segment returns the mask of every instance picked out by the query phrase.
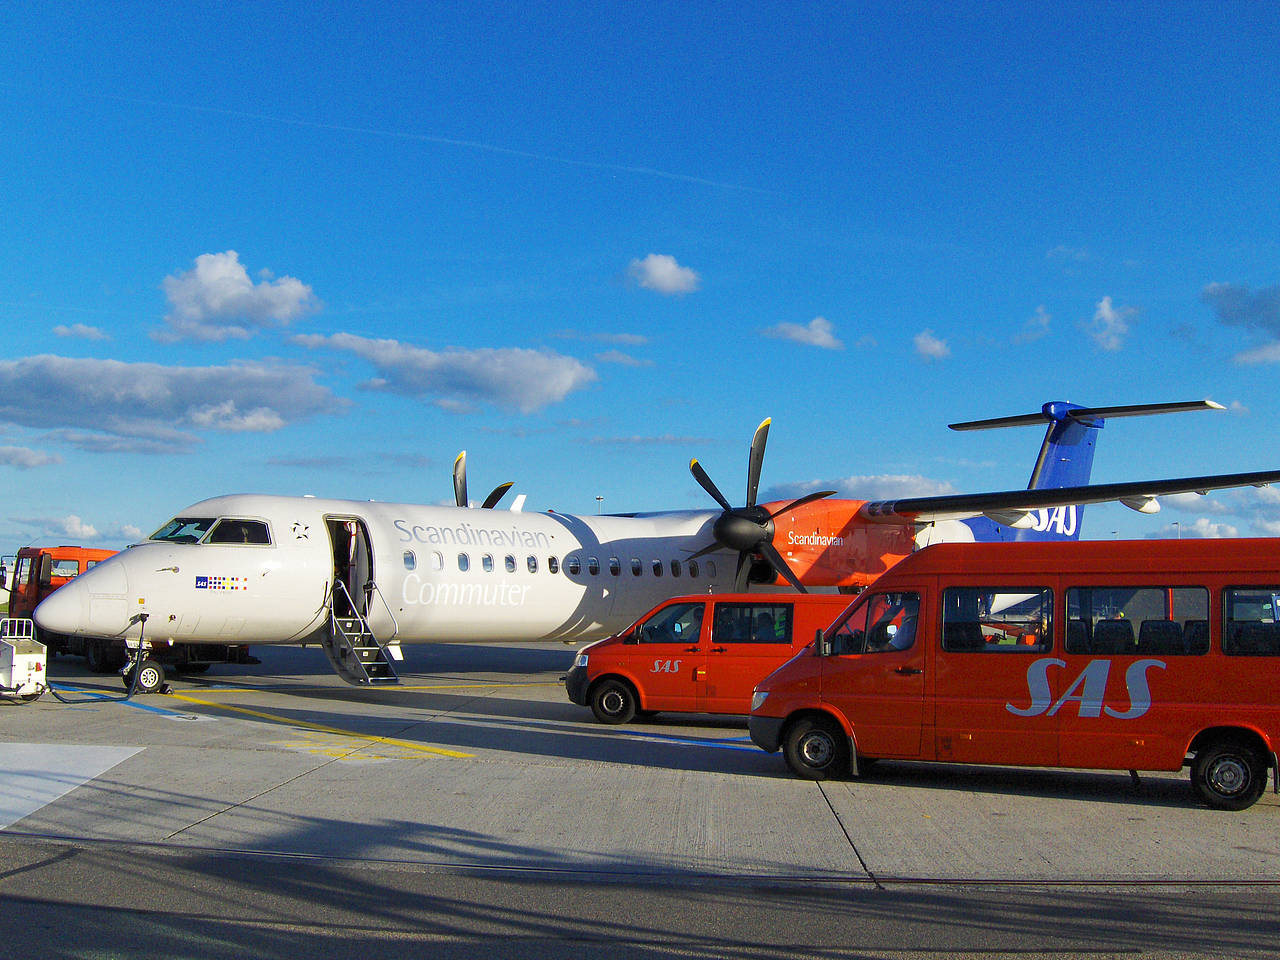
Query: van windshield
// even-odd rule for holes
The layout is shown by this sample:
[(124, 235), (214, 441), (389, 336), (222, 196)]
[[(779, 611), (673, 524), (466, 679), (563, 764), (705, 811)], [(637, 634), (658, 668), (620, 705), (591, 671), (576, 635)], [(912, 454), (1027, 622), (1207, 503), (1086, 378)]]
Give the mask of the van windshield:
[(204, 537), (217, 518), (175, 517), (152, 535), (149, 540), (164, 541), (178, 543), (197, 543)]

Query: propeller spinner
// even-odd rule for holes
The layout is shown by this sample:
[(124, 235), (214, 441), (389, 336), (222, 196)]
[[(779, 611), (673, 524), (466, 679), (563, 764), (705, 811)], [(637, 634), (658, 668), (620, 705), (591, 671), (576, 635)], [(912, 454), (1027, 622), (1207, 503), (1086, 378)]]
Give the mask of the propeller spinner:
[(757, 428), (750, 447), (745, 507), (734, 508), (718, 489), (696, 458), (690, 461), (690, 470), (695, 479), (716, 501), (724, 511), (714, 524), (712, 532), (716, 542), (691, 555), (691, 560), (722, 549), (738, 551), (735, 588), (739, 593), (746, 589), (753, 553), (762, 556), (771, 566), (800, 592), (808, 592), (772, 543), (774, 531), (773, 519), (803, 504), (832, 495), (835, 491), (818, 491), (795, 500), (772, 513), (756, 504), (764, 453), (771, 420), (766, 418)]
[[(466, 468), (466, 450), (459, 453), (455, 459), (453, 470), (453, 480), (456, 505), (460, 507), (468, 507)], [(514, 482), (506, 482), (493, 489), (480, 506), (484, 509), (491, 509), (497, 504), (511, 487)]]

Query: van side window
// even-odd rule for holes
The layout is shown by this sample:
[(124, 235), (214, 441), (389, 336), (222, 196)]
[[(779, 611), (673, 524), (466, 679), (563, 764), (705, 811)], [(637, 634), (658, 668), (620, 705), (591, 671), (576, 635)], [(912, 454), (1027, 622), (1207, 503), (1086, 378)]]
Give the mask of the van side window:
[(1051, 589), (1030, 587), (949, 587), (943, 593), (942, 650), (952, 652), (1018, 653), (1039, 653), (1051, 648), (1053, 594)]
[(693, 644), (699, 641), (705, 603), (699, 602), (680, 603), (665, 607), (638, 627), (638, 638), (640, 643), (680, 643)]
[(1065, 650), (1069, 653), (1100, 655), (1176, 656), (1206, 654), (1209, 648), (1208, 611), (1208, 590), (1199, 587), (1149, 586), (1093, 587), (1071, 587), (1066, 592), (1066, 611)]
[(717, 603), (713, 620), (712, 643), (767, 643), (790, 644), (792, 632), (792, 604)]
[(914, 645), (919, 608), (919, 594), (914, 592), (868, 593), (863, 601), (854, 606), (835, 623), (828, 635), (835, 655), (894, 652), (910, 649)]
[(1280, 586), (1228, 588), (1223, 594), (1223, 618), (1222, 648), (1224, 654), (1236, 656), (1280, 656)]

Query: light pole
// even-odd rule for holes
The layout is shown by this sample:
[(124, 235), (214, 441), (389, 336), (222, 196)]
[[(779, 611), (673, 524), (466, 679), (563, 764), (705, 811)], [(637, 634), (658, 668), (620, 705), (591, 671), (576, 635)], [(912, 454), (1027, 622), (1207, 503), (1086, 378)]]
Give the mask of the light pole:
[(604, 500), (604, 496), (596, 496), (595, 499), (597, 503), (597, 514), (600, 515), (602, 508), (602, 504)]

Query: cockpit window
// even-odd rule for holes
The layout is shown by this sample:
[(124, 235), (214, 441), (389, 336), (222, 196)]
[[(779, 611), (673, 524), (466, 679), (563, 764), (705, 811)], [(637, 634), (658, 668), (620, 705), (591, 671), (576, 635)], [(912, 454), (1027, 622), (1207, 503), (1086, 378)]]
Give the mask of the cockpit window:
[(196, 543), (200, 541), (215, 522), (217, 518), (175, 517), (149, 538), (153, 540), (180, 543)]
[(242, 544), (269, 545), (271, 541), (266, 523), (262, 521), (237, 519), (221, 519), (209, 535), (206, 542), (214, 544)]

